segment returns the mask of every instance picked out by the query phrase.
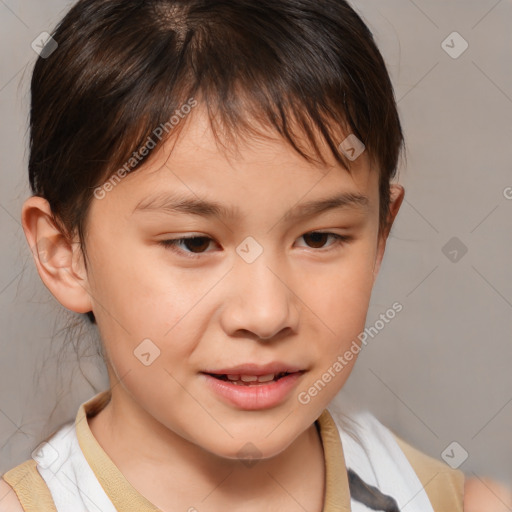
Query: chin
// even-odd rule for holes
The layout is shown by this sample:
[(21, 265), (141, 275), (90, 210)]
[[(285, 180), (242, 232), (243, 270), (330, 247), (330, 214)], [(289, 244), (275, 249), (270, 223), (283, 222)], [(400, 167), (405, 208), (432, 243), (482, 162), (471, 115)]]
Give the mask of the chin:
[(246, 435), (242, 438), (236, 439), (232, 439), (221, 445), (213, 443), (208, 443), (208, 446), (203, 444), (203, 448), (209, 451), (213, 454), (223, 459), (236, 460), (250, 467), (258, 460), (270, 459), (277, 456), (287, 449), (294, 440), (293, 438), (286, 439), (281, 436), (270, 439), (272, 436), (263, 439), (259, 436), (250, 437)]

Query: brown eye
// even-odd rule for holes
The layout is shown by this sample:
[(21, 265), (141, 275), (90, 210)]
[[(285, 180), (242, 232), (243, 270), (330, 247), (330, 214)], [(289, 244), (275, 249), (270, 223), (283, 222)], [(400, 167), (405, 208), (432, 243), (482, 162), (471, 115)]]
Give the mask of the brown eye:
[[(213, 241), (210, 237), (189, 237), (159, 241), (159, 244), (174, 251), (189, 257), (198, 257), (205, 252), (209, 245)], [(181, 248), (185, 246), (185, 250)]]
[(303, 235), (304, 238), (308, 244), (308, 245), (312, 244), (312, 248), (321, 248), (326, 242), (329, 237), (329, 233), (313, 232), (308, 234)]
[(301, 236), (311, 248), (316, 249), (321, 249), (325, 247), (325, 244), (329, 238), (333, 236), (334, 242), (325, 248), (342, 245), (346, 242), (352, 240), (350, 236), (327, 232), (311, 232)]
[(208, 247), (210, 239), (206, 237), (196, 237), (192, 238), (187, 238), (183, 239), (184, 244), (186, 248), (193, 252), (202, 252)]

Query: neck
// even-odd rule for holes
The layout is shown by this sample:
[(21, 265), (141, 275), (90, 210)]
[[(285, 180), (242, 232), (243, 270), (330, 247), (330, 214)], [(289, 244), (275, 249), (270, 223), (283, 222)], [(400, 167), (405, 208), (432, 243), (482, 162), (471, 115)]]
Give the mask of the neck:
[(283, 451), (274, 457), (246, 464), (239, 461), (220, 457), (185, 439), (158, 422), (132, 401), (114, 394), (110, 402), (96, 415), (87, 420), (92, 433), (107, 454), (132, 486), (152, 503), (163, 510), (193, 510), (193, 505), (200, 507), (200, 511), (215, 510), (228, 507), (232, 510), (242, 509), (246, 512), (253, 510), (298, 510), (322, 511), (325, 490), (325, 467), (321, 439), (315, 424), (302, 433)]

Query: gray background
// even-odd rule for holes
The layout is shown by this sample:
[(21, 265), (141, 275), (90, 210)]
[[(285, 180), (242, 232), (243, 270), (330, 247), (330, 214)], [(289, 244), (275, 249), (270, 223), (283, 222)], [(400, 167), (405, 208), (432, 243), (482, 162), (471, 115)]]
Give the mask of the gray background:
[[(471, 476), (489, 475), (508, 483), (512, 482), (512, 356), (511, 339), (512, 323), (511, 234), (512, 202), (504, 193), (512, 184), (512, 0), (360, 0), (352, 4), (369, 25), (386, 60), (394, 84), (407, 144), (407, 160), (401, 163), (398, 180), (406, 187), (406, 197), (394, 227), (369, 311), (367, 325), (371, 325), (396, 301), (403, 303), (403, 311), (368, 342), (342, 395), (367, 405), (381, 421), (418, 448), (438, 458), (450, 442), (459, 442), (451, 456), (460, 461), (467, 450), (469, 458), (459, 467)], [(40, 281), (20, 224), (21, 204), (29, 195), (26, 166), (27, 158), (28, 85), (35, 56), (30, 43), (43, 31), (50, 32), (71, 3), (60, 0), (0, 0), (1, 63), (0, 68), (1, 155), (0, 198), (1, 258), (0, 273), (0, 474), (26, 459), (42, 438), (76, 415), (77, 406), (107, 385), (105, 371), (94, 352), (94, 331), (79, 328), (66, 332), (61, 329), (74, 316), (59, 305)], [(470, 45), (460, 57), (454, 59), (442, 48), (442, 42), (456, 30)], [(81, 372), (71, 342), (81, 339)], [(460, 49), (460, 41), (447, 39), (453, 51)], [(456, 236), (457, 259), (448, 242)], [(461, 247), (468, 248), (462, 259)]]

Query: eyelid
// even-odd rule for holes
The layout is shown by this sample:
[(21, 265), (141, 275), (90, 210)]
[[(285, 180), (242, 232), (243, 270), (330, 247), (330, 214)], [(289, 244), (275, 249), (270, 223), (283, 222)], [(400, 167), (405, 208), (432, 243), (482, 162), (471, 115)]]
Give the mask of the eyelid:
[[(206, 235), (194, 234), (196, 235), (184, 236), (173, 239), (166, 239), (159, 242), (159, 245), (171, 250), (174, 252), (187, 258), (198, 258), (203, 256), (211, 251), (200, 253), (194, 253), (182, 250), (178, 248), (178, 243), (186, 240), (195, 239), (206, 239), (215, 242), (214, 239)], [(298, 238), (301, 238), (307, 235), (314, 234), (324, 234), (331, 235), (336, 241), (327, 247), (317, 249), (313, 248), (309, 248), (313, 252), (326, 252), (347, 244), (353, 240), (353, 235), (344, 235), (330, 231), (314, 230), (306, 232)]]

